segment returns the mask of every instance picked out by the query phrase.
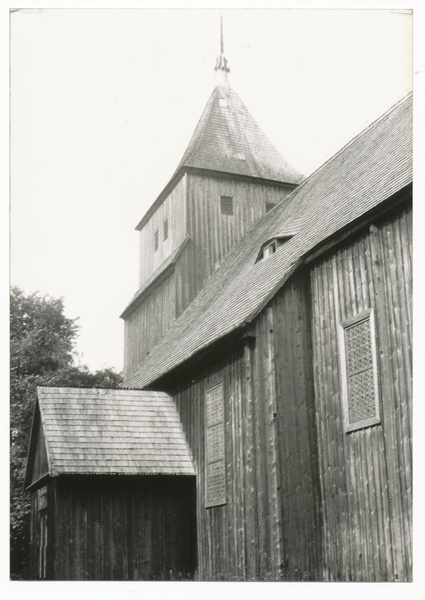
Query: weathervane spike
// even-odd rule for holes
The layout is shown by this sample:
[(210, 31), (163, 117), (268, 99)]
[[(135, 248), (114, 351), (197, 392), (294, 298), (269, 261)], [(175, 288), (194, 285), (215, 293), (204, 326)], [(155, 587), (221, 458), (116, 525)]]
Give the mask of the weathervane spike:
[(220, 19), (220, 54), (217, 59), (216, 64), (214, 70), (219, 73), (222, 79), (222, 84), (227, 85), (229, 84), (228, 79), (228, 74), (230, 70), (228, 66), (227, 60), (224, 55), (224, 47), (223, 24), (223, 17), (221, 12)]
[(220, 18), (220, 22), (221, 38), (221, 46), (220, 44), (221, 54), (225, 53), (224, 52), (223, 34), (223, 16), (221, 12)]

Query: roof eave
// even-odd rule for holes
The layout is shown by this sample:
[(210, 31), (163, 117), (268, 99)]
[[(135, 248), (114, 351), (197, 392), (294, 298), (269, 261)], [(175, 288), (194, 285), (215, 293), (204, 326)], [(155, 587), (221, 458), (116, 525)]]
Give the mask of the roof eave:
[(353, 221), (349, 222), (300, 256), (286, 272), (252, 312), (240, 323), (234, 326), (219, 337), (204, 344), (195, 350), (188, 356), (172, 367), (167, 371), (148, 380), (145, 384), (141, 384), (141, 388), (147, 388), (153, 385), (159, 386), (165, 381), (171, 381), (179, 376), (181, 369), (190, 368), (208, 354), (215, 351), (225, 340), (229, 341), (241, 339), (243, 333), (279, 290), (289, 279), (294, 273), (331, 248), (345, 240), (349, 236), (356, 234), (361, 229), (370, 224), (372, 220), (385, 215), (391, 212), (408, 199), (412, 192), (412, 182), (388, 198), (384, 199), (371, 209)]
[(294, 189), (304, 181), (305, 177), (303, 175), (298, 183), (282, 181), (284, 180), (255, 177), (248, 175), (202, 168), (183, 165), (176, 172), (153, 203), (135, 228), (135, 230), (140, 231), (157, 209), (168, 196), (173, 189), (180, 181), (186, 173), (190, 173), (204, 175), (208, 175), (221, 178), (230, 179), (230, 178), (243, 181), (253, 181), (260, 184), (265, 184), (274, 185), (285, 188), (290, 188)]

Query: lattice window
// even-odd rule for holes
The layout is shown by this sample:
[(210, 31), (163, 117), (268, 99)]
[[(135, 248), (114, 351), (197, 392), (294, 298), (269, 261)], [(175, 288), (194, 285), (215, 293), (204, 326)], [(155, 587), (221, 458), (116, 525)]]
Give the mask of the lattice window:
[(221, 209), (221, 213), (227, 215), (233, 215), (233, 197), (229, 196), (221, 196), (220, 201)]
[(225, 487), (225, 443), (224, 410), (223, 384), (222, 382), (206, 390), (205, 397), (205, 444), (206, 466), (206, 507), (210, 507), (225, 504), (226, 500)]
[(369, 310), (341, 324), (342, 339), (340, 344), (342, 368), (342, 381), (346, 427), (346, 432), (380, 423), (379, 412), (379, 401), (376, 354), (376, 344), (374, 318), (373, 310)]

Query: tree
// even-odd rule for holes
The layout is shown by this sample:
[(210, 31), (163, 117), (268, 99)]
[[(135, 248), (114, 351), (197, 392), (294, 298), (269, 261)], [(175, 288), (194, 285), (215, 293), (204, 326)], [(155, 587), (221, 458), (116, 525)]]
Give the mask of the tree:
[(111, 369), (99, 370), (92, 374), (86, 366), (79, 367), (73, 365), (73, 351), (79, 328), (75, 319), (69, 319), (64, 314), (63, 298), (58, 299), (33, 293), (26, 296), (18, 287), (12, 287), (10, 297), (10, 430), (11, 444), (10, 457), (11, 465), (10, 506), (11, 528), (10, 567), (12, 579), (24, 579), (28, 577), (28, 566), (30, 500), (27, 493), (23, 492), (23, 486), (31, 425), (37, 386), (97, 387), (116, 388), (122, 383), (122, 376)]

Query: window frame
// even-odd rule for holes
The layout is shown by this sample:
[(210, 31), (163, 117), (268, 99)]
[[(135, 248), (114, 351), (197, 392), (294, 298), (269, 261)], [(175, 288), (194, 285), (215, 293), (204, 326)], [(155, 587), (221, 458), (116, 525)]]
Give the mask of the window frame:
[(263, 246), (262, 251), (262, 257), (264, 260), (268, 258), (277, 251), (278, 244), (276, 238)]
[[(220, 378), (210, 382), (204, 387), (204, 436), (205, 466), (204, 470), (205, 476), (205, 508), (211, 508), (226, 505), (227, 501), (226, 478), (226, 452), (225, 411), (225, 390), (224, 379)], [(210, 392), (221, 386), (222, 420), (212, 424), (208, 424), (207, 397)], [(220, 497), (214, 496), (212, 499), (209, 494), (210, 490), (209, 483), (209, 471), (208, 467), (213, 464), (217, 464), (222, 462), (222, 493)], [(208, 436), (208, 430), (221, 424), (222, 452), (222, 458), (209, 461), (210, 452)]]
[[(343, 410), (345, 429), (346, 433), (379, 424), (381, 423), (380, 412), (380, 401), (377, 354), (377, 345), (375, 319), (375, 311), (371, 308), (339, 323), (338, 335), (341, 370), (341, 378)], [(364, 322), (368, 320), (370, 329), (372, 362), (374, 401), (374, 416), (369, 417), (352, 422), (350, 422), (350, 407), (349, 382), (349, 376), (347, 364), (346, 330), (357, 324)]]

